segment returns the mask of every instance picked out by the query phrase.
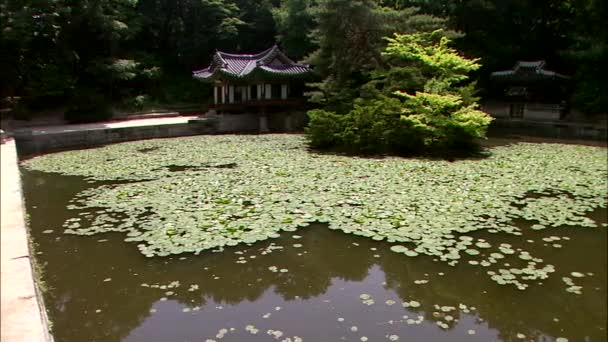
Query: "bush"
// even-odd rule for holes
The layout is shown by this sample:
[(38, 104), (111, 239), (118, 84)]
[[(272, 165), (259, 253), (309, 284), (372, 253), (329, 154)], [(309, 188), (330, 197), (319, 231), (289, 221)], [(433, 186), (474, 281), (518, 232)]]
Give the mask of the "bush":
[(132, 111), (140, 111), (161, 106), (160, 105), (157, 100), (156, 102), (149, 94), (143, 94), (139, 95), (125, 99), (121, 104), (122, 108)]
[(71, 99), (69, 107), (64, 114), (64, 119), (70, 123), (86, 123), (104, 121), (111, 119), (112, 115), (111, 107), (106, 100), (100, 91), (89, 89), (85, 90), (82, 90)]
[(417, 155), (421, 154), (444, 155), (462, 154), (476, 151), (477, 139), (483, 138), (491, 119), (487, 114), (474, 109), (474, 106), (463, 106), (462, 101), (458, 95), (443, 95), (419, 93), (415, 95), (402, 95), (407, 97), (403, 103), (398, 99), (386, 97), (358, 104), (347, 114), (341, 115), (325, 110), (317, 110), (309, 111), (310, 122), (305, 131), (311, 147), (321, 149), (333, 149), (347, 152), (365, 154), (378, 154)]
[(342, 142), (339, 135), (343, 129), (342, 122), (343, 116), (324, 110), (317, 109), (306, 112), (309, 118), (308, 126), (305, 129), (306, 136), (310, 146), (313, 148), (322, 149), (340, 145), (342, 144)]
[(493, 119), (487, 114), (475, 109), (475, 104), (465, 106), (462, 99), (459, 95), (446, 94), (444, 95), (418, 92), (414, 95), (398, 92), (398, 95), (405, 97), (401, 119), (415, 127), (424, 141), (425, 149), (434, 151), (441, 154), (473, 149), (476, 145), (476, 140), (485, 137), (487, 127)]
[(310, 120), (306, 133), (311, 147), (323, 149), (330, 148), (346, 152), (366, 154), (389, 153), (406, 155), (419, 154), (423, 149), (423, 141), (419, 132), (411, 125), (400, 118), (401, 103), (398, 99), (384, 97), (372, 101), (356, 104), (353, 110), (343, 116), (326, 110), (314, 110), (308, 112)]
[(357, 104), (354, 109), (347, 114), (343, 120), (343, 130), (340, 135), (342, 143), (350, 148), (353, 152), (367, 154), (384, 153), (407, 154), (405, 155), (416, 154), (421, 150), (422, 142), (414, 128), (400, 119), (401, 102), (397, 99), (385, 97), (378, 99)]

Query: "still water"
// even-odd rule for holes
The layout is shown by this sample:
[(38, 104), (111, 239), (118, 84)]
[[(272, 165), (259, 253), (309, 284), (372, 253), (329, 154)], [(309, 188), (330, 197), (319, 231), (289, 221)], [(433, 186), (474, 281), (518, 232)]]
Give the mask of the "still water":
[[(164, 258), (145, 258), (133, 244), (123, 242), (124, 235), (112, 233), (86, 237), (62, 234), (62, 223), (76, 213), (65, 208), (76, 193), (92, 186), (78, 177), (22, 170), (25, 198), (38, 259), (44, 265), (45, 299), (56, 342), (106, 341), (374, 341), (552, 341), (560, 337), (573, 341), (607, 341), (607, 230), (603, 228), (557, 228), (540, 231), (525, 229), (521, 237), (476, 232), (469, 235), (522, 248), (556, 266), (557, 271), (541, 283), (533, 282), (527, 290), (521, 291), (512, 286), (501, 286), (489, 279), (486, 268), (462, 262), (453, 267), (427, 256), (409, 257), (389, 251), (390, 244), (330, 230), (320, 225), (285, 233), (279, 238), (245, 246), (230, 247), (223, 251)], [(582, 288), (582, 294), (568, 293), (562, 277), (571, 277), (570, 272), (581, 272), (585, 277), (572, 279)], [(600, 224), (608, 221), (606, 208), (592, 212), (591, 217)], [(563, 248), (556, 248), (541, 239), (550, 236), (562, 237)], [(520, 222), (524, 228), (531, 224)]]

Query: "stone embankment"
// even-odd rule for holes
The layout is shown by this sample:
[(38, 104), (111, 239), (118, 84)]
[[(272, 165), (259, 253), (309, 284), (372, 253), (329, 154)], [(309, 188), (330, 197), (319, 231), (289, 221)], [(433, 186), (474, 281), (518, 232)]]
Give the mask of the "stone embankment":
[(52, 341), (47, 322), (46, 313), (40, 293), (36, 286), (33, 275), (27, 228), (25, 218), (18, 162), (14, 140), (9, 139), (3, 141), (0, 148), (1, 172), (0, 230), (1, 256), (1, 342), (37, 342)]

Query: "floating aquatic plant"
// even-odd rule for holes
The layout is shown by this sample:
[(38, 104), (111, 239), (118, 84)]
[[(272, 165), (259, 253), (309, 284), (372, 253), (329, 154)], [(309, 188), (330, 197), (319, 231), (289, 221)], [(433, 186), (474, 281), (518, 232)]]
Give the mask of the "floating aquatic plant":
[[(519, 144), (493, 148), (488, 159), (451, 161), (393, 158), (359, 158), (308, 153), (303, 137), (295, 135), (232, 136), (225, 135), (139, 141), (106, 146), (101, 148), (50, 154), (25, 161), (23, 165), (30, 169), (85, 177), (87, 181), (111, 181), (115, 184), (97, 185), (78, 194), (68, 208), (79, 211), (64, 223), (65, 233), (85, 235), (120, 231), (148, 257), (187, 253), (200, 253), (206, 250), (221, 252), (224, 247), (279, 237), (281, 232), (293, 232), (314, 222), (326, 222), (330, 228), (380, 241), (394, 243), (390, 250), (412, 257), (422, 254), (432, 256), (453, 266), (465, 258), (468, 264), (488, 267), (507, 257), (531, 262), (518, 272), (496, 273), (491, 277), (497, 282), (525, 288), (524, 280), (542, 279), (553, 269), (537, 265), (535, 258), (525, 251), (515, 251), (508, 243), (496, 246), (466, 234), (482, 230), (494, 233), (522, 235), (522, 230), (515, 222), (522, 219), (530, 221), (533, 230), (565, 226), (598, 227), (586, 214), (597, 208), (606, 206), (607, 170), (605, 149), (595, 147), (547, 144)], [(274, 267), (271, 272), (288, 272)]]

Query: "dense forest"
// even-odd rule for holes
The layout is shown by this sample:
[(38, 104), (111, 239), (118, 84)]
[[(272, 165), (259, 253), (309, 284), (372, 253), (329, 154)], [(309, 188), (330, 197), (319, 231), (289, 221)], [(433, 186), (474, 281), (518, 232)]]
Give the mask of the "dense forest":
[(259, 52), (277, 42), (292, 58), (314, 65), (318, 82), (311, 84), (310, 100), (338, 113), (351, 111), (357, 102), (378, 92), (419, 88), (429, 80), (422, 65), (400, 64), (386, 50), (393, 33), (410, 34), (440, 30), (442, 36), (450, 39), (452, 47), (480, 65), (470, 69), (469, 80), (458, 90), (463, 97), (473, 97), (475, 87), (482, 98), (494, 96), (487, 77), (491, 71), (511, 68), (517, 60), (546, 59), (550, 68), (572, 76), (570, 95), (565, 101), (586, 113), (605, 112), (608, 107), (608, 83), (601, 77), (608, 74), (608, 26), (604, 21), (608, 16), (608, 2), (601, 0), (384, 0), (1, 0), (0, 5), (0, 95), (3, 100), (19, 98), (16, 113), (21, 114), (55, 106), (65, 106), (75, 115), (84, 115), (88, 110), (105, 111), (111, 106), (139, 109), (157, 104), (180, 103), (202, 103), (209, 100), (210, 92), (204, 84), (192, 79), (191, 71), (207, 65), (215, 49), (233, 52)]

